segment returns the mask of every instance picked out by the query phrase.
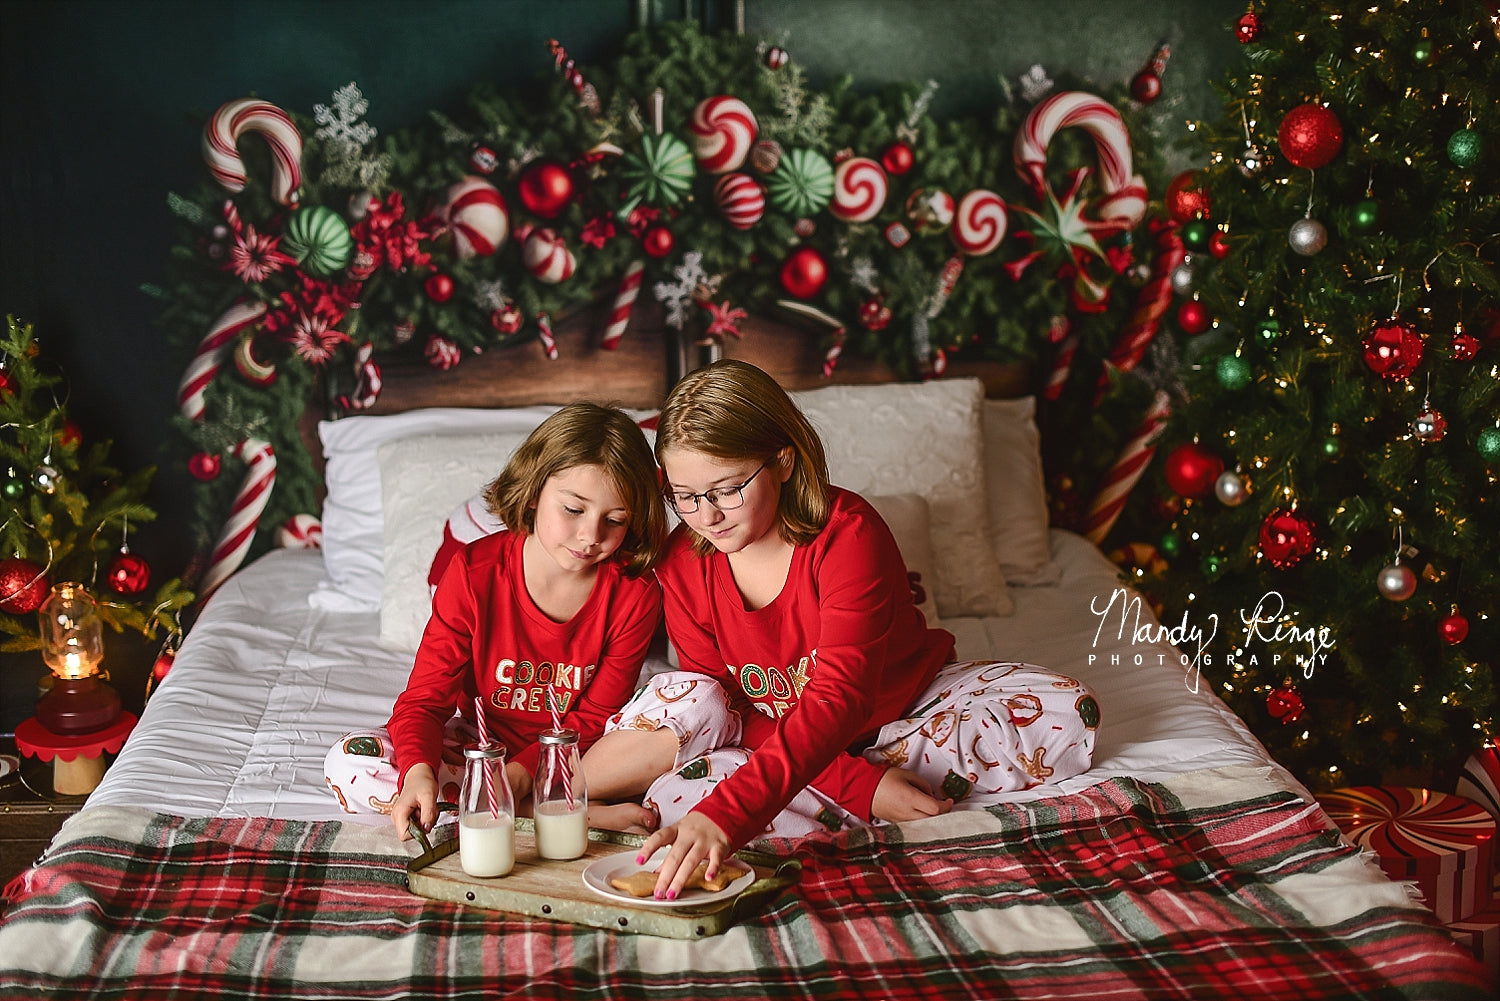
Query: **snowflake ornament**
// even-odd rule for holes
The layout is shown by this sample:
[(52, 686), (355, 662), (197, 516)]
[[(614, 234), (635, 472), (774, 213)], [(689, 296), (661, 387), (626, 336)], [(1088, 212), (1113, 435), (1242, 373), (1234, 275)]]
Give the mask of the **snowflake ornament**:
[(1048, 77), (1040, 64), (1035, 64), (1019, 80), (1024, 100), (1029, 103), (1037, 103), (1051, 92), (1054, 86), (1054, 81)]
[(687, 308), (694, 300), (698, 287), (709, 279), (702, 265), (702, 252), (690, 251), (683, 254), (683, 262), (674, 269), (675, 282), (657, 282), (653, 287), (653, 294), (666, 308), (666, 322), (675, 329), (681, 330), (686, 322)]
[(871, 295), (876, 295), (880, 291), (878, 283), (879, 274), (872, 260), (868, 257), (861, 256), (851, 261), (849, 282), (852, 286)]
[(335, 186), (377, 189), (382, 187), (390, 169), (389, 157), (385, 154), (365, 156), (365, 147), (378, 135), (377, 130), (361, 119), (370, 107), (356, 83), (351, 82), (333, 93), (332, 105), (314, 104), (314, 119), (320, 126), (314, 134), (326, 147), (327, 167), (325, 179)]
[(508, 300), (502, 280), (480, 280), (475, 283), (473, 298), (475, 305), (483, 311), (489, 313), (501, 308)]

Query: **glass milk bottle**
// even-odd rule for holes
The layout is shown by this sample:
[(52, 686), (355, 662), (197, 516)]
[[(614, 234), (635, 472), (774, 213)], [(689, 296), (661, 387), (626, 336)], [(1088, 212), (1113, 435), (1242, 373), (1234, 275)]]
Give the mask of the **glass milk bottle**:
[(564, 860), (578, 858), (584, 854), (588, 844), (587, 793), (579, 759), (577, 731), (568, 729), (542, 731), (539, 737), (541, 759), (537, 783), (533, 795), (533, 806), (537, 852), (543, 859)]
[(505, 746), (493, 743), (486, 745), (469, 745), (464, 748), (465, 766), (459, 809), (459, 847), (461, 868), (469, 875), (483, 878), (503, 876), (511, 872), (514, 864), (514, 798), (505, 773)]

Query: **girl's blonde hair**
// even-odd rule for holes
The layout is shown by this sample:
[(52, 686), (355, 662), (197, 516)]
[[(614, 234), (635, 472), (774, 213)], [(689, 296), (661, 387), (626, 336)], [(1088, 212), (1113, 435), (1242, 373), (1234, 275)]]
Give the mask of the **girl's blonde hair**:
[(499, 476), (484, 489), (486, 508), (510, 529), (530, 533), (535, 529), (535, 506), (548, 477), (571, 468), (588, 465), (600, 467), (612, 478), (628, 509), (627, 535), (618, 555), (631, 577), (650, 569), (661, 554), (667, 536), (666, 519), (657, 468), (646, 437), (632, 419), (618, 409), (584, 402), (568, 404), (543, 421), (516, 450)]
[[(778, 513), (780, 537), (796, 546), (812, 541), (828, 522), (830, 503), (827, 464), (823, 445), (815, 429), (778, 384), (759, 368), (738, 360), (722, 360), (690, 373), (673, 387), (660, 414), (656, 443), (657, 460), (673, 449), (690, 450), (723, 459), (752, 460), (781, 467), (780, 452), (790, 448), (792, 470), (780, 493)], [(695, 533), (692, 546), (702, 556), (713, 550), (710, 542)]]

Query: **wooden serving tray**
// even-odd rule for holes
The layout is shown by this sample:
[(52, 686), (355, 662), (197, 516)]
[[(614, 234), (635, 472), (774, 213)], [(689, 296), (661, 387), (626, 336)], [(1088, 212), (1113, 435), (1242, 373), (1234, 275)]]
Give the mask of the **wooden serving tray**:
[(645, 843), (642, 836), (590, 828), (588, 848), (583, 857), (567, 861), (541, 860), (536, 853), (533, 821), (529, 818), (517, 818), (515, 833), (515, 867), (506, 877), (480, 878), (467, 875), (459, 864), (457, 836), (433, 846), (425, 833), (412, 827), (425, 852), (408, 863), (408, 887), (420, 896), (525, 916), (622, 932), (680, 939), (701, 939), (721, 934), (737, 922), (757, 912), (801, 877), (800, 861), (741, 850), (734, 858), (752, 867), (756, 878), (738, 895), (699, 906), (667, 908), (635, 905), (600, 895), (583, 884), (582, 871), (595, 860)]

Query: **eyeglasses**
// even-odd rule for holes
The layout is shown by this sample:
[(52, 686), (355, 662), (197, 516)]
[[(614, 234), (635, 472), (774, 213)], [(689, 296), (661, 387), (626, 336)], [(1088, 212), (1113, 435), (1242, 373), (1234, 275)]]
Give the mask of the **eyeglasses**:
[(668, 493), (667, 500), (677, 513), (683, 515), (695, 513), (699, 510), (701, 500), (705, 500), (715, 508), (721, 511), (733, 510), (742, 506), (744, 502), (743, 491), (769, 463), (762, 463), (746, 480), (737, 485), (718, 487), (700, 493), (682, 492)]

